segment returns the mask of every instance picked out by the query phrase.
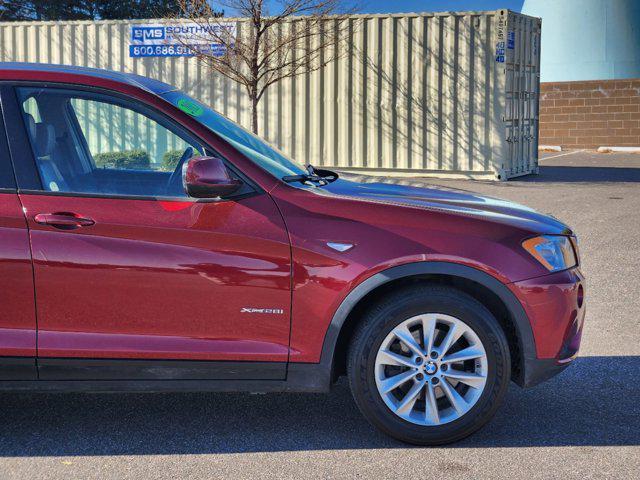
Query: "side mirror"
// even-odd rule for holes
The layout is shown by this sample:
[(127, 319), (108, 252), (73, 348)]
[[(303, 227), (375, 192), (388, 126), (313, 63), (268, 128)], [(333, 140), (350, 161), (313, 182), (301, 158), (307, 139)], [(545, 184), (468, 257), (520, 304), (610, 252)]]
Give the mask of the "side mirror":
[(183, 184), (185, 191), (190, 197), (199, 198), (214, 198), (219, 197), (223, 198), (238, 190), (242, 183), (240, 180), (231, 178), (225, 165), (221, 159), (214, 157), (208, 157), (196, 156), (189, 160), (183, 172)]

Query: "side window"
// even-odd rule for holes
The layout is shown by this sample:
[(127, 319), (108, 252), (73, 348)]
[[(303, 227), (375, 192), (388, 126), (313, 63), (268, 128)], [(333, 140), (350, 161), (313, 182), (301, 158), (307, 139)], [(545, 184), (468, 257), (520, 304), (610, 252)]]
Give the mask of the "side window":
[(71, 98), (70, 105), (77, 119), (79, 128), (85, 139), (95, 167), (102, 169), (131, 170), (145, 171), (145, 170), (173, 172), (181, 156), (190, 145), (179, 136), (146, 116), (121, 106), (82, 98)]
[(195, 153), (205, 154), (204, 150), (178, 127), (171, 125), (167, 120), (152, 113), (146, 107), (101, 94), (52, 88), (18, 88), (24, 118), (44, 190), (76, 193), (147, 196), (184, 196), (180, 165)]

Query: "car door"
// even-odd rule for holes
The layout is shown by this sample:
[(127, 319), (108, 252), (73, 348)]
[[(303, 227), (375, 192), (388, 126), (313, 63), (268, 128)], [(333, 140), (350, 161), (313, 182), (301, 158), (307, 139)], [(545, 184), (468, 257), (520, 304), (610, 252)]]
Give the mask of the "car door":
[(229, 164), (230, 173), (245, 182), (236, 197), (225, 200), (196, 200), (188, 198), (181, 187), (180, 157), (186, 152), (216, 154), (209, 146), (151, 107), (116, 93), (79, 88), (32, 85), (14, 87), (14, 97), (17, 129), (11, 137), (24, 168), (19, 171), (20, 196), (30, 231), (38, 315), (38, 364), (41, 379), (283, 379), (287, 367), (290, 314), (290, 249), (285, 225), (272, 199)]
[(4, 124), (0, 115), (0, 303), (1, 307), (0, 312), (0, 380), (27, 380), (36, 378), (35, 358), (36, 354), (36, 326), (33, 277), (28, 231), (23, 211), (17, 195), (15, 180), (10, 158)]

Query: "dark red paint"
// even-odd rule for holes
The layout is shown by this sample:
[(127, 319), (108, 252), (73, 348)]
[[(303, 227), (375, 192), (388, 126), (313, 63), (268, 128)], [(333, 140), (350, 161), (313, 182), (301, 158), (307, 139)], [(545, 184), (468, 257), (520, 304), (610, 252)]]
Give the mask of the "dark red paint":
[[(578, 268), (537, 278), (521, 281), (508, 285), (512, 291), (520, 300), (530, 320), (536, 340), (536, 350), (539, 358), (555, 358), (566, 340), (572, 334), (578, 337), (573, 339), (579, 343), (585, 312), (584, 302), (580, 300), (580, 296), (584, 295), (584, 279)], [(573, 332), (570, 331), (575, 320), (577, 329)]]
[[(286, 361), (289, 337), (290, 269), (290, 249), (284, 224), (272, 199), (267, 194), (236, 201), (210, 203), (178, 202), (184, 209), (168, 211), (157, 201), (37, 195), (20, 195), (29, 222), (38, 302), (39, 355), (47, 357), (168, 358), (193, 359)], [(76, 212), (95, 221), (94, 225), (73, 230), (61, 230), (32, 221), (36, 213), (53, 209)], [(245, 306), (283, 308), (282, 315), (253, 315), (240, 313)]]
[(34, 300), (34, 290), (28, 232), (23, 211), (16, 195), (1, 193), (0, 198), (0, 306), (0, 356), (36, 356), (36, 324)]
[(200, 198), (208, 198), (225, 197), (236, 191), (243, 184), (240, 180), (231, 178), (225, 165), (222, 160), (214, 157), (195, 157), (188, 162), (184, 178), (186, 191), (190, 196)]
[[(139, 358), (260, 361), (319, 362), (324, 338), (335, 311), (351, 290), (371, 276), (390, 267), (414, 262), (441, 261), (462, 264), (484, 271), (506, 285), (523, 305), (532, 326), (538, 358), (558, 358), (566, 339), (578, 344), (585, 308), (578, 300), (583, 279), (578, 269), (551, 274), (521, 247), (522, 240), (540, 234), (571, 234), (562, 223), (511, 203), (442, 188), (425, 189), (381, 184), (358, 184), (340, 179), (324, 188), (312, 189), (288, 185), (269, 174), (194, 119), (141, 86), (133, 76), (131, 80), (48, 68), (0, 70), (0, 79), (88, 85), (119, 92), (171, 116), (210, 145), (263, 190), (260, 194), (236, 200), (213, 202), (140, 200), (51, 194), (7, 193), (0, 195), (0, 293), (3, 309), (0, 319), (0, 356), (36, 356), (36, 329), (39, 357)], [(327, 242), (353, 243), (355, 247), (342, 254), (329, 248)], [(244, 307), (278, 309), (278, 314), (243, 313)]]

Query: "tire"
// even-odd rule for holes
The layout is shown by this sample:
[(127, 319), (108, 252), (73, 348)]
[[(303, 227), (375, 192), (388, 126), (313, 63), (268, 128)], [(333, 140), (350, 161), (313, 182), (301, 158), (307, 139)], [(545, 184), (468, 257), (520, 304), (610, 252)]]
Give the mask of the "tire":
[[(456, 289), (441, 286), (417, 285), (393, 293), (376, 303), (365, 313), (352, 338), (348, 352), (347, 369), (351, 390), (356, 403), (369, 422), (385, 433), (401, 441), (417, 445), (441, 445), (457, 441), (471, 435), (491, 419), (503, 400), (510, 378), (511, 368), (508, 342), (495, 317), (476, 299)], [(448, 353), (431, 361), (430, 352), (424, 352), (429, 345), (427, 330), (437, 332), (429, 337), (434, 339), (433, 355), (437, 353), (436, 345), (445, 350), (447, 332), (452, 331), (451, 338), (461, 331), (465, 333), (449, 347)], [(417, 353), (402, 342), (396, 334), (401, 334), (406, 325), (425, 354), (420, 360)], [(395, 376), (396, 370), (414, 376), (396, 389), (382, 393), (391, 384), (386, 381)], [(398, 359), (379, 352), (382, 345), (384, 352), (396, 352), (404, 357), (398, 366), (385, 363), (390, 357), (394, 363)], [(453, 359), (476, 354), (483, 349), (485, 356), (452, 364)], [(425, 367), (403, 365), (413, 355), (413, 362), (423, 362)], [(474, 376), (459, 382), (453, 377)], [(403, 401), (416, 395), (415, 403)], [(469, 400), (464, 402), (459, 401), (459, 396)], [(431, 330), (432, 321), (436, 329)]]

